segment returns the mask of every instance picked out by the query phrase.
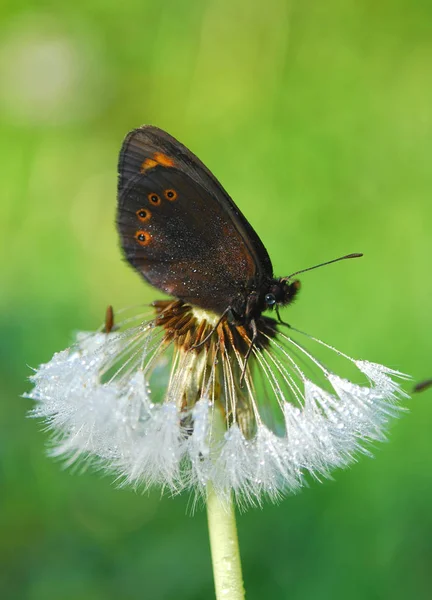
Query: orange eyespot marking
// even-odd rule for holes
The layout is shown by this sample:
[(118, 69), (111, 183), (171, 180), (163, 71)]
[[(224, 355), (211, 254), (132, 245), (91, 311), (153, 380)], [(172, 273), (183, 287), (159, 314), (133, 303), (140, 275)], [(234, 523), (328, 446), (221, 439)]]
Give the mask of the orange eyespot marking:
[(138, 230), (135, 234), (135, 238), (140, 245), (143, 246), (147, 246), (150, 242), (152, 238), (152, 236), (147, 232), (142, 230)]
[(153, 156), (154, 160), (159, 164), (166, 167), (170, 167), (174, 166), (174, 161), (168, 156), (160, 152), (156, 152)]
[(149, 220), (151, 216), (151, 212), (149, 210), (145, 209), (139, 209), (136, 213), (136, 214), (138, 218), (141, 222), (144, 222)]
[(152, 168), (156, 166), (158, 163), (157, 161), (150, 158), (146, 158), (141, 165), (140, 170), (141, 173), (143, 173)]
[(157, 194), (153, 193), (149, 193), (148, 196), (149, 201), (154, 205), (158, 205), (161, 203), (161, 199), (160, 198)]
[(164, 191), (164, 194), (165, 198), (171, 201), (173, 201), (177, 199), (177, 193), (175, 190), (171, 189), (168, 189)]

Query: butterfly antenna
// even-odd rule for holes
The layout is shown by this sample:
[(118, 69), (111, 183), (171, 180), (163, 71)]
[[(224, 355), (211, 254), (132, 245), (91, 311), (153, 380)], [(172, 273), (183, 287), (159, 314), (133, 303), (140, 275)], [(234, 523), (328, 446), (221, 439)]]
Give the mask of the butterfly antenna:
[(283, 282), (290, 279), (294, 276), (314, 269), (347, 259), (358, 258), (363, 256), (363, 253), (353, 253), (316, 265), (293, 273), (286, 277), (281, 278)]

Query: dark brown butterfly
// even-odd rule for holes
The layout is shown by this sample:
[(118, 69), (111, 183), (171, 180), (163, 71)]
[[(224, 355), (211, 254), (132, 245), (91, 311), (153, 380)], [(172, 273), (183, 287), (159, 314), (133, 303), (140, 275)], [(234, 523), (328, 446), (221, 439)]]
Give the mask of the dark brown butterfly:
[(124, 140), (119, 160), (118, 201), (117, 223), (124, 252), (128, 261), (146, 280), (159, 289), (188, 303), (214, 312), (234, 324), (243, 325), (251, 328), (253, 342), (257, 334), (257, 323), (266, 309), (286, 305), (293, 301), (300, 287), (299, 281), (289, 281), (292, 276), (275, 279), (270, 258), (260, 239), (246, 219), (215, 177), (193, 153), (167, 133), (153, 126), (144, 126), (130, 132)]

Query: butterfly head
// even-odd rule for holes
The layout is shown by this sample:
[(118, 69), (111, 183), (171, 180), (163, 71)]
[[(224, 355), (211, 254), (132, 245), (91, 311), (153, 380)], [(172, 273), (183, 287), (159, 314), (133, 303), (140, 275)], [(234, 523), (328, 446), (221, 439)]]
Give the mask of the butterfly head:
[(264, 299), (266, 309), (271, 309), (292, 303), (299, 290), (300, 290), (301, 284), (299, 280), (289, 281), (285, 278), (280, 278), (272, 281), (267, 290)]

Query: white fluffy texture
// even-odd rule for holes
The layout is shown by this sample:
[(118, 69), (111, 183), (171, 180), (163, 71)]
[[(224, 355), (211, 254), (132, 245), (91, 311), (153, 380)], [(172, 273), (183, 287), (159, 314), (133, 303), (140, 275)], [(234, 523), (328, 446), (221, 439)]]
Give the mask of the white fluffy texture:
[(285, 431), (277, 435), (259, 420), (254, 437), (246, 439), (236, 423), (224, 430), (220, 409), (203, 395), (188, 414), (180, 413), (175, 403), (152, 404), (148, 383), (138, 366), (121, 379), (100, 383), (100, 373), (103, 365), (122, 350), (121, 334), (104, 334), (80, 334), (75, 348), (55, 354), (49, 363), (41, 366), (32, 377), (34, 388), (29, 397), (38, 402), (32, 416), (43, 418), (54, 434), (52, 455), (66, 457), (70, 463), (82, 457), (92, 460), (116, 473), (126, 483), (149, 486), (155, 484), (169, 488), (174, 494), (189, 488), (203, 493), (209, 480), (221, 496), (226, 497), (232, 493), (243, 505), (260, 503), (265, 496), (275, 499), (287, 491), (294, 492), (304, 484), (304, 474), (309, 473), (318, 478), (327, 476), (334, 468), (346, 466), (358, 451), (367, 452), (367, 442), (385, 439), (384, 432), (389, 419), (400, 411), (398, 399), (405, 395), (394, 378), (404, 378), (402, 374), (382, 366), (364, 361), (352, 361), (369, 381), (371, 386), (361, 386), (326, 372), (329, 385), (327, 392), (303, 376), (302, 406), (294, 406), (287, 397), (282, 403)]

